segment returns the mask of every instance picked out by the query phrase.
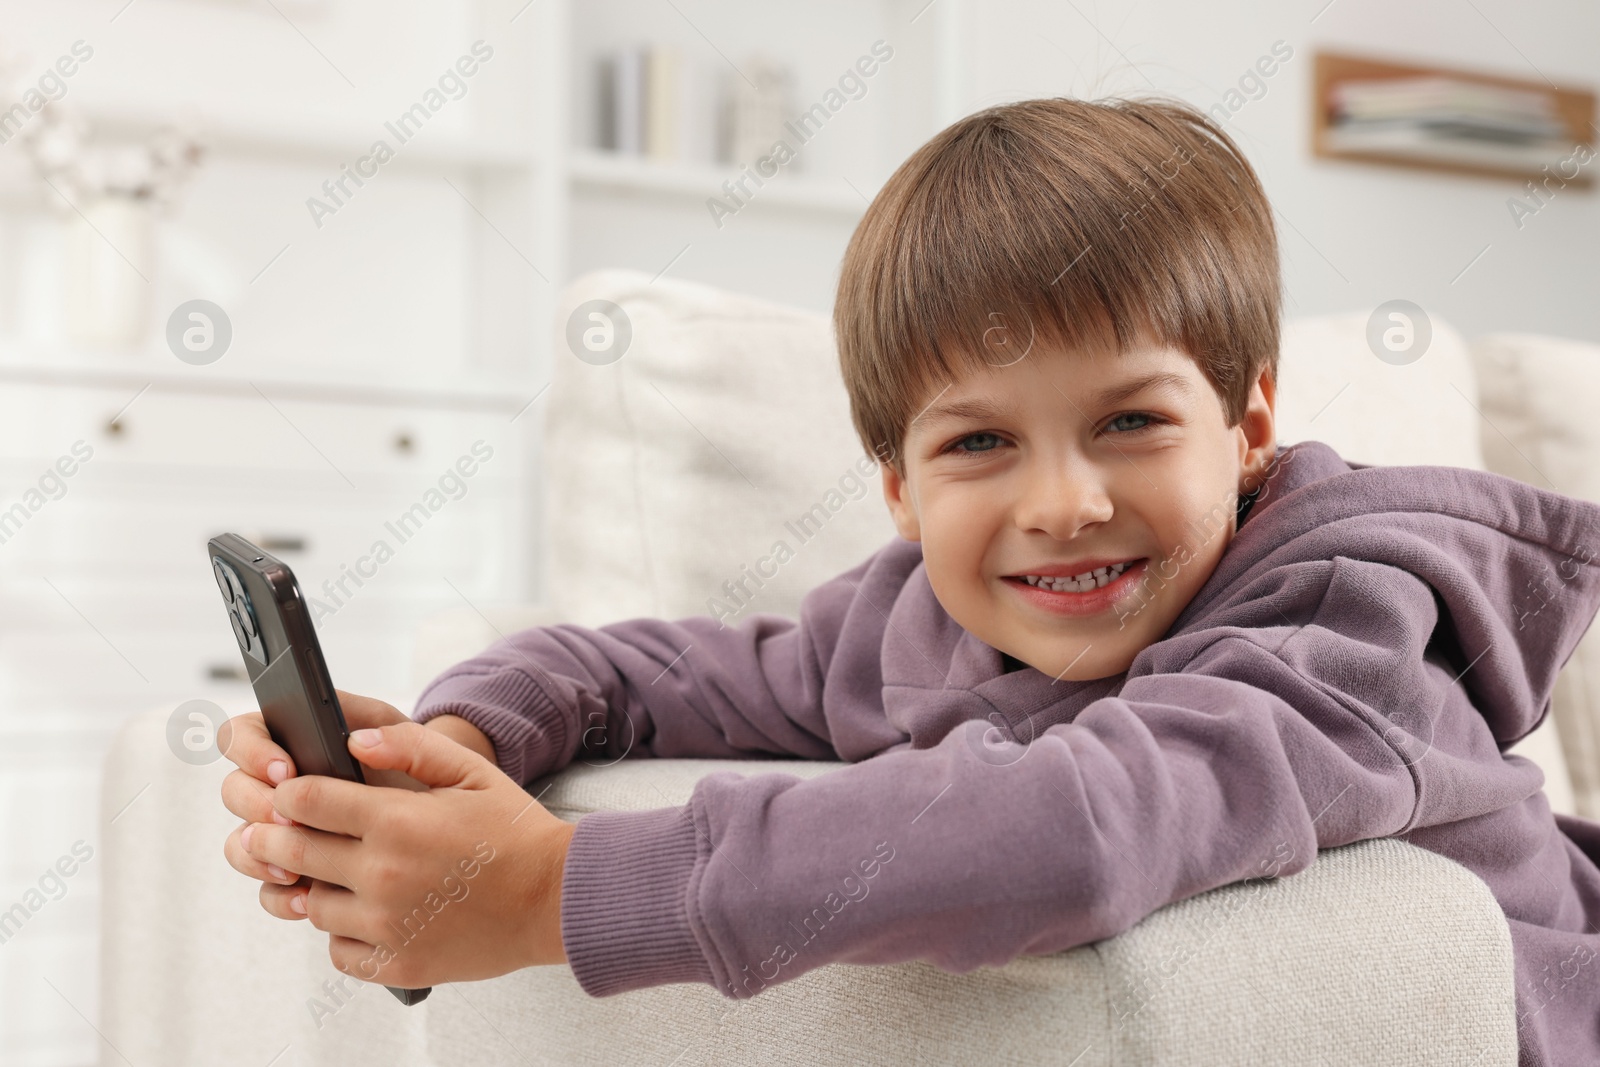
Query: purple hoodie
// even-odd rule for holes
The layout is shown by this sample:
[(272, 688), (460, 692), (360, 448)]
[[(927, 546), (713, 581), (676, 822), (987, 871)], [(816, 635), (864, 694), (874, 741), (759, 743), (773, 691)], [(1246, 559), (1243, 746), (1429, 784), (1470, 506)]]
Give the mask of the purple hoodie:
[(1492, 474), (1448, 467), (1374, 467), (1346, 462), (1321, 442), (1279, 448), (1276, 466), (1210, 578), (1166, 633), (1117, 677), (1062, 683), (1006, 658), (962, 629), (935, 600), (917, 544), (899, 538), (805, 597), (799, 620), (760, 614), (727, 628), (708, 617), (530, 628), (449, 669), (422, 692), (414, 718), (460, 714), (492, 738), (501, 770), (524, 785), (582, 758), (793, 758), (853, 764), (810, 780), (783, 773), (706, 775), (683, 808), (587, 814), (578, 822), (564, 870), (561, 931), (580, 986), (595, 997), (670, 982), (705, 982), (741, 999), (824, 964), (923, 961), (956, 973), (1109, 939), (1163, 906), (1245, 878), (1298, 873), (1324, 848), (1393, 835), (1457, 861), (1487, 882), (1508, 918), (1515, 954), (1521, 1065), (1600, 1064), (1600, 824), (1551, 813), (1536, 764), (1505, 752), (1546, 715), (1555, 679), (1600, 607), (1600, 573), (1589, 562), (1600, 533), (1600, 507)]

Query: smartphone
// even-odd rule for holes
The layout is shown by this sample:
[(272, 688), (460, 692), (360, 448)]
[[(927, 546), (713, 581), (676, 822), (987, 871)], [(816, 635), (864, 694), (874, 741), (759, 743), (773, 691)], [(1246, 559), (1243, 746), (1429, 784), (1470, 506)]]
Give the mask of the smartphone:
[[(207, 542), (213, 574), (227, 607), (228, 616), (270, 736), (292, 757), (298, 774), (319, 774), (363, 783), (361, 764), (348, 751), (348, 730), (305, 602), (291, 568), (235, 533), (223, 533)], [(416, 1005), (428, 996), (432, 987), (411, 990), (386, 986), (403, 1004)]]

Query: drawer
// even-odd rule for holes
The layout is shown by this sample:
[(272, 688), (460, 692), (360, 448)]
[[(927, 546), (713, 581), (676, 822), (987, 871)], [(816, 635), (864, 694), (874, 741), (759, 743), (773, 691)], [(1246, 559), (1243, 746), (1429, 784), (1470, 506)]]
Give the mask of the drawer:
[[(20, 523), (0, 513), (0, 577), (74, 575), (174, 582), (196, 581), (212, 589), (204, 548), (209, 538), (225, 531), (237, 532), (284, 560), (308, 589), (339, 578), (347, 568), (378, 572), (387, 581), (406, 574), (421, 580), (469, 580), (492, 562), (501, 568), (517, 551), (511, 540), (519, 526), (520, 496), (508, 480), (484, 481), (481, 474), (459, 482), (460, 497), (430, 496), (438, 482), (418, 479), (402, 491), (382, 494), (329, 488), (253, 487), (251, 478), (206, 485), (149, 486), (112, 479), (77, 484)], [(380, 568), (370, 558), (379, 541), (393, 554)]]
[(88, 466), (134, 464), (235, 471), (248, 468), (314, 472), (325, 481), (358, 488), (371, 475), (397, 475), (433, 479), (460, 463), (463, 470), (501, 471), (513, 466), (527, 419), (512, 423), (507, 412), (470, 412), (273, 398), (271, 386), (263, 387), (264, 397), (168, 392), (155, 387), (144, 391), (9, 384), (0, 392), (0, 459), (13, 474), (44, 469), (82, 440), (94, 451)]
[[(219, 598), (212, 596), (175, 607), (139, 597), (105, 597), (63, 588), (84, 618), (62, 603), (35, 626), (0, 632), (0, 727), (15, 725), (26, 709), (48, 704), (72, 707), (103, 715), (108, 724), (150, 706), (176, 706), (188, 699), (208, 699), (220, 703), (251, 699), (242, 661)], [(440, 582), (434, 589), (363, 592), (316, 626), (335, 686), (357, 692), (379, 693), (404, 688), (409, 681), (415, 631), (424, 619), (463, 602), (449, 587)], [(461, 586), (462, 592), (476, 604), (493, 600), (492, 590)]]

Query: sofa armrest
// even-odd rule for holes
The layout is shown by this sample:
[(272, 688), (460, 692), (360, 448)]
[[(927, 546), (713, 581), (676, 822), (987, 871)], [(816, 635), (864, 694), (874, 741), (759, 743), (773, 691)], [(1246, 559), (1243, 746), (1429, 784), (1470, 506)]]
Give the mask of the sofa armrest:
[[(1117, 937), (1067, 952), (954, 976), (926, 964), (822, 967), (746, 1001), (730, 1001), (708, 986), (667, 985), (607, 998), (588, 997), (565, 967), (531, 968), (482, 983), (449, 983), (418, 1008), (403, 1008), (379, 987), (340, 976), (328, 960), (326, 936), (306, 923), (284, 923), (261, 911), (253, 884), (226, 865), (220, 845), (237, 821), (220, 805), (219, 787), (231, 764), (189, 765), (166, 746), (167, 708), (132, 716), (113, 742), (104, 772), (101, 832), (103, 862), (101, 1032), (122, 1058), (178, 1066), (266, 1061), (290, 1047), (285, 1062), (412, 1067), (460, 1064), (668, 1062), (693, 1063), (905, 1063), (1028, 1062), (1189, 1064), (1324, 1063), (1350, 1064), (1515, 1063), (1516, 1048), (1510, 932), (1489, 889), (1463, 866), (1396, 839), (1326, 850), (1306, 871), (1276, 881), (1224, 887), (1163, 909)], [(625, 760), (607, 767), (576, 765), (532, 787), (560, 817), (682, 803), (709, 770), (817, 776), (841, 765), (793, 761)]]
[[(221, 757), (198, 767), (178, 759), (167, 745), (167, 723), (173, 709), (164, 706), (130, 716), (113, 739), (103, 770), (99, 843), (102, 866), (100, 1007), (97, 1022), (103, 1041), (100, 1063), (209, 1067), (218, 1064), (290, 1064), (350, 1067), (436, 1067), (424, 1057), (423, 1015), (402, 1006), (380, 987), (356, 981), (335, 970), (328, 953), (328, 936), (305, 921), (287, 922), (268, 915), (259, 904), (259, 884), (235, 871), (223, 856), (223, 840), (240, 823), (222, 804), (219, 786), (234, 765)], [(255, 709), (249, 698), (230, 715)]]
[[(574, 1065), (649, 1062), (692, 1064), (1049, 1062), (1089, 1064), (1428, 1064), (1446, 1062), (1513, 1065), (1517, 1057), (1511, 936), (1499, 905), (1483, 881), (1453, 861), (1396, 838), (1325, 850), (1308, 869), (1283, 879), (1230, 885), (1162, 909), (1117, 937), (1069, 951), (956, 976), (920, 962), (872, 968), (837, 964), (816, 969), (744, 1001), (732, 1001), (708, 986), (677, 983), (599, 999), (586, 995), (566, 967), (531, 968), (485, 982), (457, 984), (434, 1005), (428, 1028), (429, 1051), (440, 1063), (519, 1064), (535, 1059)], [(635, 810), (685, 802), (699, 777), (709, 772), (824, 774), (842, 764), (783, 761), (627, 760), (608, 767), (575, 766), (531, 786), (557, 814), (572, 821), (594, 810)]]

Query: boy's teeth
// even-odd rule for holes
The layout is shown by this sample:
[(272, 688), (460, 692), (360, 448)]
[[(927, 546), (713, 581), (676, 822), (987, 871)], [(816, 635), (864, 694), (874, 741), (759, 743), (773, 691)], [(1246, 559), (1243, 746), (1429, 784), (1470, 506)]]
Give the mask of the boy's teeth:
[(1100, 568), (1074, 577), (1046, 577), (1034, 575), (1023, 576), (1028, 584), (1054, 591), (1083, 592), (1102, 587), (1117, 577), (1130, 565), (1124, 563)]

